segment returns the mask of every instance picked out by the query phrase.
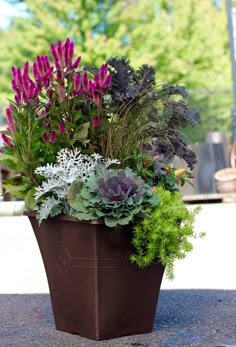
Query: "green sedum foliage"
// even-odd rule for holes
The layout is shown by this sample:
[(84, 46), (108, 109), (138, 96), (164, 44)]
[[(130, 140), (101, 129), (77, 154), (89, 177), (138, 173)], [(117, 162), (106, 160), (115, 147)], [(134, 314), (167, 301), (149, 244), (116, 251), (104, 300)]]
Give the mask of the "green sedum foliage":
[(147, 212), (151, 213), (151, 218), (145, 218), (141, 220), (134, 226), (132, 243), (136, 252), (131, 257), (131, 261), (136, 263), (141, 268), (145, 267), (156, 261), (160, 261), (166, 268), (166, 274), (169, 279), (173, 279), (174, 275), (173, 271), (174, 267), (174, 261), (177, 259), (181, 259), (185, 258), (187, 252), (192, 251), (192, 245), (188, 238), (192, 237), (196, 237), (194, 230), (194, 221), (196, 214), (200, 212), (200, 207), (196, 208), (192, 212), (188, 209), (182, 200), (182, 195), (179, 191), (174, 193), (163, 189), (162, 187), (156, 187), (156, 193), (160, 199), (159, 204), (153, 209)]
[(100, 218), (103, 218), (106, 225), (110, 227), (116, 226), (117, 224), (124, 225), (128, 224), (134, 217), (141, 214), (148, 208), (153, 208), (158, 202), (158, 198), (152, 191), (150, 186), (144, 182), (142, 178), (137, 176), (129, 167), (122, 170), (106, 169), (107, 168), (98, 167), (95, 174), (91, 175), (87, 182), (83, 186), (80, 192), (75, 197), (74, 201), (72, 200), (73, 196), (70, 191), (70, 196), (69, 203), (72, 203), (72, 209), (71, 214), (75, 217), (81, 220), (92, 220)]

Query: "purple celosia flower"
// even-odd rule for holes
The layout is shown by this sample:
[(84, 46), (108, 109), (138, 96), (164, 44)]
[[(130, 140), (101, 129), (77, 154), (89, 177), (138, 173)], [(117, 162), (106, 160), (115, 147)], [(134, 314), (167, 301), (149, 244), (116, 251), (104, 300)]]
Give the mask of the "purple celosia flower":
[(93, 128), (94, 127), (99, 127), (101, 121), (99, 116), (97, 115), (92, 121)]
[(11, 147), (13, 147), (13, 144), (7, 136), (3, 133), (1, 133), (1, 135), (2, 139), (6, 146)]
[(12, 111), (12, 107), (10, 106), (6, 108), (6, 114), (7, 124), (8, 124), (11, 135), (14, 137), (15, 127), (15, 123), (13, 117)]
[(73, 64), (73, 68), (77, 68), (79, 66), (81, 59), (80, 55), (75, 61)]
[(85, 91), (89, 91), (89, 80), (87, 72), (85, 72), (82, 79), (82, 84)]
[(59, 82), (57, 85), (58, 95), (59, 93), (60, 103), (61, 103), (65, 100), (66, 96), (64, 88)]
[(56, 142), (56, 132), (54, 131), (52, 131), (49, 138), (49, 142), (52, 144)]
[(66, 64), (65, 63), (65, 59), (64, 55), (63, 48), (61, 40), (59, 40), (57, 44), (57, 54), (60, 66), (62, 69), (65, 68)]
[(58, 128), (60, 133), (64, 133), (65, 131), (65, 123), (61, 122), (63, 123), (60, 123)]
[(92, 90), (92, 97), (94, 102), (97, 106), (99, 109), (101, 106), (102, 100), (102, 96), (101, 92), (100, 92), (96, 90)]

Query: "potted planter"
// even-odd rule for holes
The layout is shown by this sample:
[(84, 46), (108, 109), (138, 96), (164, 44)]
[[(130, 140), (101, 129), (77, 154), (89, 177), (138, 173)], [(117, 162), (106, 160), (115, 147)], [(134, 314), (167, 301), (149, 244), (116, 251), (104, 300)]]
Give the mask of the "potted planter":
[(147, 333), (152, 331), (160, 287), (164, 270), (164, 266), (157, 262), (145, 269), (138, 269), (136, 265), (130, 263), (129, 259), (132, 249), (130, 241), (131, 237), (131, 231), (129, 227), (115, 228), (119, 230), (112, 230), (100, 222), (81, 222), (72, 217), (59, 216), (43, 221), (40, 227), (34, 213), (26, 213), (32, 225), (42, 256), (48, 280), (56, 327), (59, 330), (98, 340), (133, 334)]
[(183, 99), (187, 94), (183, 87), (167, 84), (157, 88), (155, 81), (155, 71), (151, 66), (143, 65), (137, 71), (133, 68), (127, 58), (111, 58), (99, 68), (81, 65), (81, 57), (74, 59), (74, 44), (68, 37), (64, 44), (60, 41), (55, 45), (51, 44), (50, 49), (54, 65), (47, 55), (38, 56), (32, 67), (32, 78), (28, 61), (22, 69), (12, 67), (12, 86), (16, 97), (6, 109), (8, 129), (1, 133), (4, 146), (0, 161), (18, 174), (4, 181), (4, 188), (13, 195), (23, 199), (40, 248), (48, 279), (56, 325), (58, 329), (95, 339), (101, 339), (151, 331), (164, 268), (168, 278), (173, 278), (173, 263), (175, 259), (182, 259), (192, 248), (188, 238), (195, 235), (193, 226), (195, 214), (199, 211), (189, 211), (184, 204), (178, 188), (188, 180), (191, 173), (185, 169), (176, 169), (169, 163), (174, 156), (184, 159), (191, 170), (196, 162), (196, 156), (188, 147), (181, 135), (180, 128), (197, 124), (198, 115), (187, 107)]
[(225, 168), (216, 172), (214, 176), (216, 183), (217, 192), (222, 193), (235, 193), (236, 191), (236, 175), (235, 160), (236, 142), (235, 140), (232, 146), (230, 158), (231, 166), (230, 168)]

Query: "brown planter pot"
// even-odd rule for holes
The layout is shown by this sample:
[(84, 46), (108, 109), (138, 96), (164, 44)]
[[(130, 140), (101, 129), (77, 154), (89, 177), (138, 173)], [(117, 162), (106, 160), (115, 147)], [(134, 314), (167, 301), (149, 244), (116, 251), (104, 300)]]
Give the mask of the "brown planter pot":
[(98, 221), (90, 223), (82, 222), (67, 216), (59, 216), (43, 221), (40, 227), (33, 213), (26, 213), (32, 225), (42, 256), (47, 276), (51, 297), (56, 327), (59, 330), (98, 340), (134, 334), (147, 333), (152, 331), (160, 287), (164, 271), (162, 264), (156, 263), (144, 270), (138, 270), (136, 266), (129, 262), (129, 256), (132, 251), (130, 243), (131, 231), (127, 228), (119, 228), (112, 230)]

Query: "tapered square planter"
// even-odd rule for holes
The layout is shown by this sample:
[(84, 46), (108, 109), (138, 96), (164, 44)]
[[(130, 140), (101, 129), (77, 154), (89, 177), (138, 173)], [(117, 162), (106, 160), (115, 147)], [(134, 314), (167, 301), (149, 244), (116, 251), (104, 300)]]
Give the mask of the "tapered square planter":
[(159, 262), (141, 271), (134, 265), (129, 262), (129, 257), (132, 252), (131, 241), (131, 228), (123, 227), (111, 229), (99, 221), (89, 223), (79, 221), (74, 218), (66, 216), (60, 216), (44, 220), (40, 227), (34, 213), (24, 213), (29, 217), (41, 252), (47, 276), (56, 326), (57, 330), (78, 334), (85, 337), (98, 340), (134, 334), (148, 333), (152, 331), (156, 309), (164, 268)]

